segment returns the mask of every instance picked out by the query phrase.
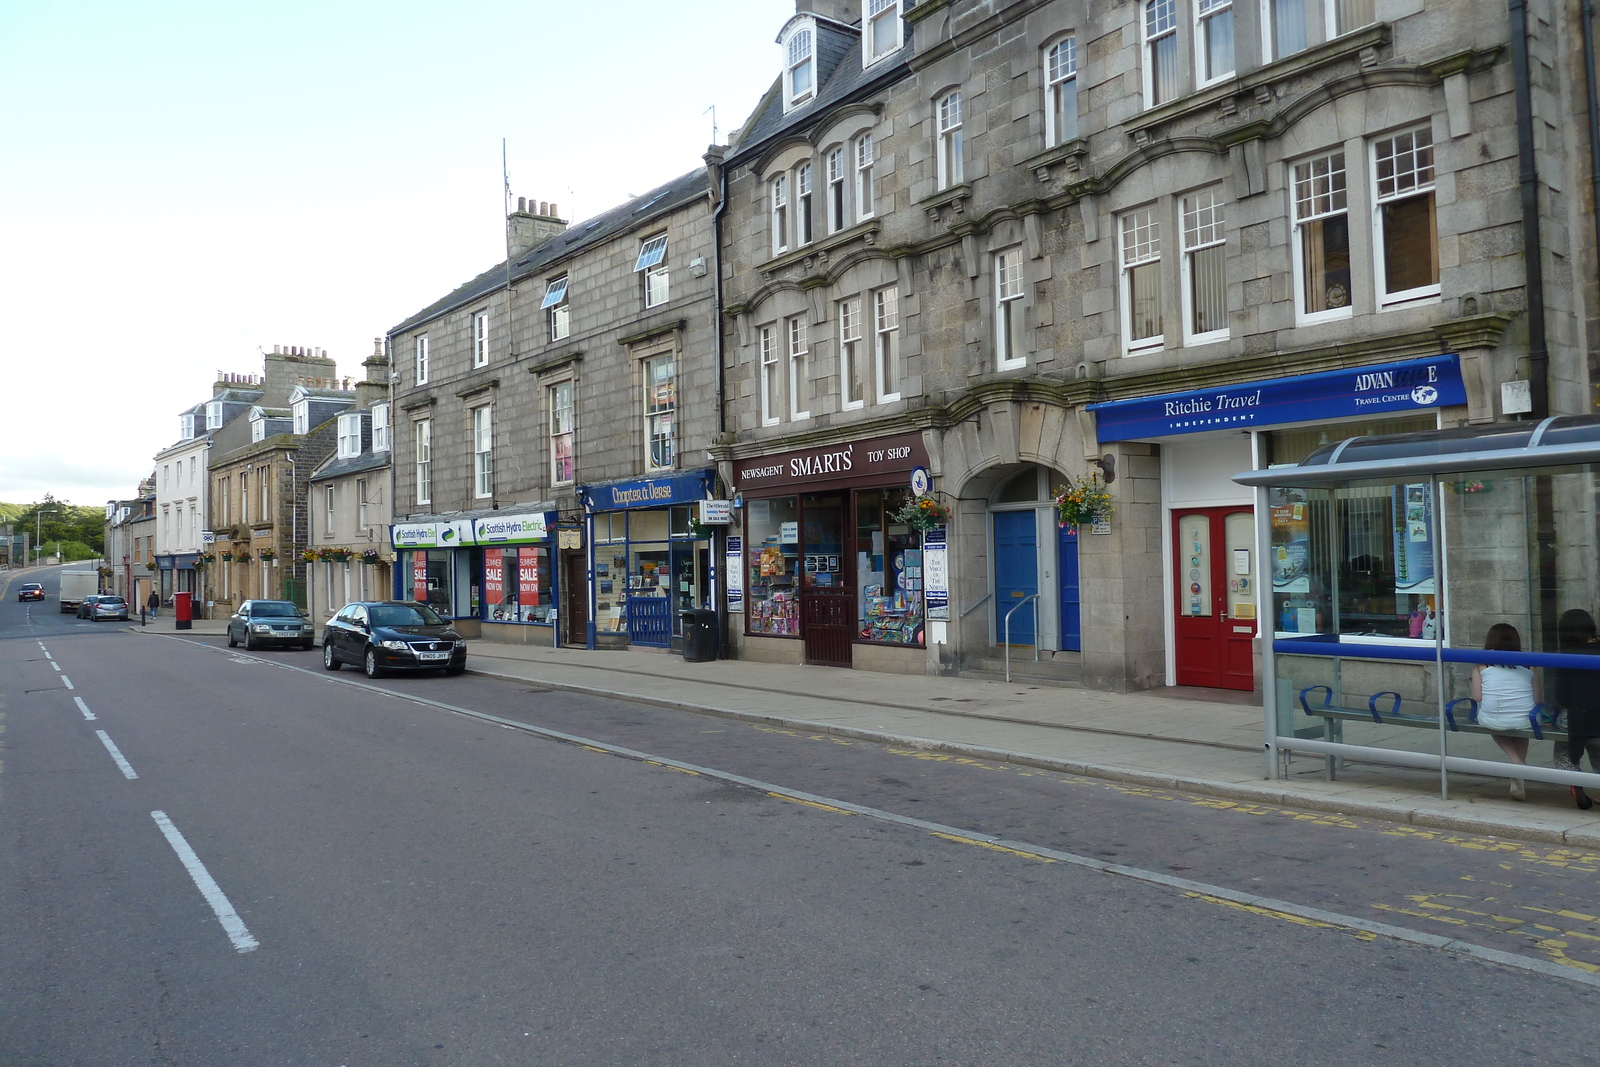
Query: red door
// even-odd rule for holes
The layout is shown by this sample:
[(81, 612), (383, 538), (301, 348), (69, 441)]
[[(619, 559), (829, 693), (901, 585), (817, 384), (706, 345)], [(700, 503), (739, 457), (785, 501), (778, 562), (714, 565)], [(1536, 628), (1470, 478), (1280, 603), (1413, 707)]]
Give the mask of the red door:
[(1251, 508), (1190, 508), (1173, 513), (1176, 681), (1180, 685), (1246, 690), (1254, 689), (1253, 639), (1256, 633), (1256, 562), (1253, 512)]

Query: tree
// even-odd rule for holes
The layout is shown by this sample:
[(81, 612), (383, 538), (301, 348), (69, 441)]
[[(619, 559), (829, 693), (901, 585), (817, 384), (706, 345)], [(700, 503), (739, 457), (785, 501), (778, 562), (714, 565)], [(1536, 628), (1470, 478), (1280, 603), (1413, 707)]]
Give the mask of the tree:
[(55, 542), (74, 543), (83, 555), (71, 555), (63, 549), (63, 558), (93, 558), (103, 553), (104, 539), (104, 509), (97, 507), (72, 505), (47, 493), (41, 501), (19, 508), (13, 521), (16, 532), (32, 535), (37, 531), (39, 542), (35, 548)]

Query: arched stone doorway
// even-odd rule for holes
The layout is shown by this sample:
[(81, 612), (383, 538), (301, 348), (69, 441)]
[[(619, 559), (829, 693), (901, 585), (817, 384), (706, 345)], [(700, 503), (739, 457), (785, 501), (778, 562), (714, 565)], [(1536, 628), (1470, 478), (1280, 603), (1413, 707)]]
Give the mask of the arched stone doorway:
[(987, 510), (991, 586), (994, 604), (991, 615), (991, 643), (998, 646), (1009, 641), (1014, 651), (1019, 647), (1072, 652), (1081, 651), (1081, 605), (1077, 533), (1059, 528), (1053, 499), (1066, 477), (1048, 466), (1026, 464), (1003, 476), (989, 498)]

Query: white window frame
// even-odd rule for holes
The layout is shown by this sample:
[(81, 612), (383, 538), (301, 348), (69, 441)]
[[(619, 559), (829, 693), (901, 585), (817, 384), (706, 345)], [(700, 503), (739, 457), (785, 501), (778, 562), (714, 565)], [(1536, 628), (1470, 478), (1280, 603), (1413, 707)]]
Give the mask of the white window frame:
[[(786, 112), (813, 99), (817, 91), (816, 38), (814, 25), (808, 21), (794, 27), (783, 42), (785, 60), (784, 83)], [(797, 85), (797, 74), (803, 70), (807, 73), (806, 81), (803, 86)]]
[[(1237, 69), (1237, 24), (1233, 16), (1234, 0), (1192, 0), (1193, 6), (1192, 36), (1193, 40), (1193, 57), (1196, 87), (1202, 88), (1222, 81), (1234, 75)], [(1208, 48), (1211, 25), (1225, 19), (1229, 38), (1229, 51), (1227, 69), (1215, 72), (1208, 72), (1209, 62)]]
[(364, 529), (369, 525), (368, 496), (368, 480), (364, 479), (357, 479), (355, 483), (357, 502), (357, 524), (359, 529)]
[(825, 210), (827, 214), (828, 230), (830, 234), (840, 232), (849, 225), (846, 202), (845, 151), (844, 146), (835, 146), (825, 154), (826, 181), (826, 195)]
[[(1380, 311), (1440, 298), (1436, 181), (1436, 170), (1431, 126), (1426, 124), (1398, 130), (1370, 139), (1368, 148), (1369, 180), (1372, 193), (1372, 231), (1375, 291)], [(1388, 294), (1387, 266), (1385, 252), (1384, 206), (1425, 195), (1430, 197), (1434, 236), (1433, 252), (1435, 281), (1430, 284)], [(1395, 144), (1401, 137), (1413, 138), (1413, 155), (1418, 134), (1426, 138), (1426, 163), (1407, 172), (1395, 172), (1396, 189), (1386, 194), (1383, 190), (1385, 179), (1381, 170), (1379, 147), (1385, 144)], [(1412, 184), (1400, 187), (1408, 177)]]
[(810, 383), (809, 364), (809, 335), (808, 324), (804, 315), (797, 315), (786, 320), (785, 336), (787, 341), (788, 370), (789, 411), (791, 421), (801, 421), (811, 418), (808, 402), (803, 408), (801, 404), (809, 399), (805, 394), (809, 392)]
[(770, 211), (770, 220), (773, 254), (778, 254), (788, 251), (788, 183), (789, 179), (787, 173), (780, 173), (772, 178), (769, 185)]
[(292, 432), (296, 435), (304, 435), (310, 433), (309, 414), (309, 401), (301, 400), (293, 405), (292, 412)]
[(865, 131), (854, 140), (855, 180), (855, 194), (857, 209), (857, 221), (863, 221), (872, 217), (875, 210), (875, 187), (874, 174), (875, 150), (871, 131)]
[(473, 345), (474, 359), (473, 364), (476, 369), (488, 366), (489, 362), (489, 313), (486, 309), (475, 313), (473, 317)]
[(325, 516), (324, 531), (325, 535), (332, 537), (336, 532), (335, 516), (336, 498), (336, 484), (330, 482), (324, 488), (324, 504)]
[(250, 476), (249, 472), (244, 472), (239, 475), (240, 525), (246, 525), (250, 523), (250, 503), (249, 490)]
[[(1318, 0), (1261, 0), (1260, 19), (1262, 42), (1262, 54), (1269, 61), (1275, 61), (1303, 51), (1314, 43), (1311, 33), (1313, 4)], [(1281, 16), (1284, 8), (1293, 6), (1298, 9), (1301, 41), (1287, 48), (1280, 39)]]
[(1002, 371), (1022, 368), (1027, 366), (1027, 353), (1022, 343), (1025, 329), (1023, 300), (1025, 285), (1023, 265), (1024, 259), (1021, 249), (1012, 249), (994, 254), (994, 302), (996, 367)]
[[(1066, 35), (1050, 43), (1044, 51), (1044, 108), (1047, 149), (1056, 147), (1078, 138), (1077, 71), (1077, 47), (1075, 35)], [(1058, 121), (1058, 112), (1071, 113), (1071, 130), (1062, 129), (1063, 123)], [(1071, 107), (1067, 107), (1065, 98), (1070, 96)]]
[(1227, 316), (1226, 256), (1224, 252), (1223, 301), (1223, 324), (1213, 330), (1195, 331), (1194, 285), (1196, 278), (1194, 264), (1196, 254), (1215, 248), (1226, 246), (1226, 206), (1219, 186), (1195, 191), (1179, 199), (1179, 230), (1181, 245), (1180, 268), (1180, 287), (1183, 339), (1184, 346), (1202, 345), (1226, 340), (1230, 334)]
[(205, 414), (205, 426), (208, 431), (222, 428), (223, 422), (223, 403), (219, 401), (207, 402)]
[[(574, 482), (576, 463), (575, 440), (575, 380), (568, 379), (550, 384), (547, 391), (549, 415), (550, 461), (551, 480), (553, 485), (568, 485)], [(570, 469), (562, 473), (559, 464), (560, 442), (565, 439)]]
[(386, 452), (390, 450), (389, 421), (389, 404), (375, 404), (372, 408), (372, 452)]
[(353, 458), (361, 455), (361, 415), (340, 415), (338, 422), (337, 454), (341, 458)]
[(415, 338), (415, 368), (416, 384), (420, 386), (428, 383), (429, 377), (429, 340), (427, 335), (420, 335)]
[(954, 89), (938, 98), (934, 106), (934, 114), (936, 130), (936, 148), (937, 187), (941, 190), (960, 185), (964, 182), (964, 141), (962, 131), (962, 112), (963, 102), (961, 90)]
[(570, 335), (570, 305), (568, 301), (569, 276), (564, 274), (547, 282), (547, 289), (540, 306), (547, 314), (547, 325), (551, 342), (561, 341)]
[[(867, 357), (867, 347), (862, 335), (862, 297), (856, 296), (838, 301), (841, 410), (858, 410), (865, 406), (872, 375), (871, 362)], [(858, 379), (861, 385), (860, 395), (853, 398), (851, 394), (852, 383)]]
[[(1348, 174), (1346, 150), (1342, 146), (1322, 154), (1289, 163), (1288, 187), (1295, 321), (1300, 326), (1347, 319), (1353, 315), (1354, 266), (1356, 261), (1354, 243), (1354, 229), (1350, 223)], [(1306, 312), (1307, 302), (1303, 230), (1308, 224), (1340, 216), (1345, 216), (1351, 278), (1343, 305), (1314, 312)], [(1328, 164), (1326, 192), (1317, 192), (1318, 177), (1314, 169), (1319, 162)], [(1302, 177), (1301, 167), (1312, 168)], [(1301, 188), (1302, 182), (1310, 183), (1305, 189)]]
[(1143, 72), (1144, 100), (1146, 109), (1165, 103), (1181, 94), (1182, 72), (1175, 69), (1173, 84), (1166, 95), (1157, 93), (1156, 58), (1157, 49), (1165, 50), (1170, 47), (1174, 68), (1178, 65), (1179, 47), (1178, 40), (1177, 0), (1142, 0), (1140, 7), (1140, 18), (1142, 37), (1141, 65)]
[[(676, 354), (669, 351), (647, 357), (640, 362), (642, 377), (642, 408), (645, 430), (645, 465), (648, 470), (673, 470), (677, 464), (677, 375)], [(664, 404), (658, 402), (656, 367), (663, 364), (667, 367), (668, 399)], [(658, 420), (665, 418), (666, 433), (657, 433)], [(656, 446), (658, 441), (665, 444), (665, 457), (661, 457)]]
[(417, 505), (431, 504), (431, 419), (425, 418), (414, 421), (415, 436), (416, 476), (415, 491)]
[(762, 426), (774, 426), (780, 422), (778, 388), (779, 379), (777, 342), (774, 326), (760, 327), (758, 338), (760, 413)]
[(795, 203), (794, 226), (794, 243), (797, 248), (812, 242), (814, 235), (814, 225), (812, 187), (812, 164), (807, 160), (796, 166), (794, 173), (794, 195)]
[(668, 256), (668, 235), (663, 233), (642, 239), (640, 253), (634, 268), (635, 272), (643, 272), (643, 305), (647, 309), (663, 305), (670, 300)]
[(900, 15), (901, 0), (863, 0), (862, 36), (863, 52), (863, 67), (868, 66), (899, 51), (904, 42), (903, 24)]
[[(1129, 355), (1161, 349), (1165, 342), (1165, 298), (1160, 228), (1160, 213), (1157, 205), (1152, 204), (1125, 212), (1118, 216), (1119, 291), (1123, 309), (1121, 320), (1124, 353)], [(1157, 282), (1156, 309), (1159, 322), (1157, 331), (1150, 335), (1134, 339), (1133, 270), (1154, 264)]]
[[(1325, 11), (1325, 27), (1328, 41), (1350, 33), (1376, 22), (1376, 0), (1323, 0)], [(1349, 25), (1341, 27), (1340, 22), (1341, 3), (1353, 12)], [(1360, 9), (1365, 8), (1365, 17)]]
[(474, 498), (485, 499), (494, 497), (493, 432), (493, 405), (481, 405), (472, 409), (471, 422), (472, 430), (474, 490)]
[[(874, 387), (878, 404), (901, 400), (900, 388), (903, 375), (903, 362), (899, 333), (898, 287), (890, 286), (873, 292), (874, 370)], [(884, 387), (892, 379), (895, 388), (891, 391)]]

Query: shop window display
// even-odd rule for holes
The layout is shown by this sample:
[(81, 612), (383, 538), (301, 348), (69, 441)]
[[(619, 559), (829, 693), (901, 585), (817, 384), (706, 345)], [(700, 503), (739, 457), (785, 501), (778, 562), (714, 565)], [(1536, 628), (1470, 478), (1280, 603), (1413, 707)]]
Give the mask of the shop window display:
[(482, 583), (488, 621), (503, 622), (548, 623), (553, 604), (550, 576), (549, 550), (546, 546), (525, 546), (487, 549), (484, 554)]
[(860, 491), (856, 492), (858, 617), (861, 641), (920, 645), (924, 643), (923, 564), (920, 536), (904, 524), (894, 522), (892, 516), (911, 499), (907, 489)]
[(438, 551), (413, 550), (408, 555), (408, 574), (411, 599), (427, 604), (440, 614), (448, 617), (455, 615), (452, 608), (453, 596), (451, 564), (453, 552), (448, 550)]
[(796, 497), (783, 497), (765, 500), (751, 500), (747, 506), (748, 538), (747, 619), (750, 633), (797, 636), (799, 617), (796, 576), (800, 572), (799, 517)]

